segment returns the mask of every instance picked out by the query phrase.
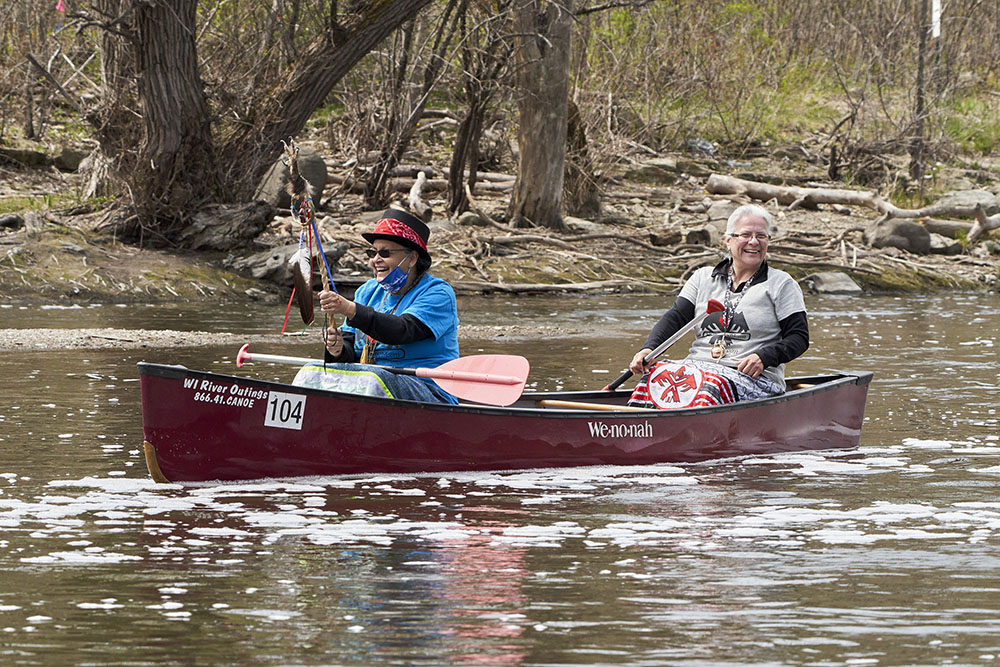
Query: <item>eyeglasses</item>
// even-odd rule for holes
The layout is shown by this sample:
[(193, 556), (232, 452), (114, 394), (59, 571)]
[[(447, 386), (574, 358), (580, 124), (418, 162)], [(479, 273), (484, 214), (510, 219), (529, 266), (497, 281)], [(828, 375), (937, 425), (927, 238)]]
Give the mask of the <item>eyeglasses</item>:
[(377, 255), (383, 258), (389, 258), (393, 253), (400, 252), (412, 252), (408, 249), (392, 249), (384, 248), (380, 249), (368, 248), (364, 250), (368, 258), (373, 258)]
[(761, 232), (757, 233), (744, 232), (739, 234), (732, 234), (729, 236), (741, 239), (742, 241), (747, 242), (754, 238), (759, 242), (765, 242), (769, 240), (769, 234)]

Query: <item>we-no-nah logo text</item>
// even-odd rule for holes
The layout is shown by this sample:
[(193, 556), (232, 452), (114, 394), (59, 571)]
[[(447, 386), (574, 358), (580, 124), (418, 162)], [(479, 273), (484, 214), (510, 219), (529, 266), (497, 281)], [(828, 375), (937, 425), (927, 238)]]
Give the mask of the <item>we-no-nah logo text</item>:
[(592, 437), (609, 438), (649, 438), (653, 437), (653, 432), (652, 425), (647, 421), (640, 423), (623, 423), (587, 422)]

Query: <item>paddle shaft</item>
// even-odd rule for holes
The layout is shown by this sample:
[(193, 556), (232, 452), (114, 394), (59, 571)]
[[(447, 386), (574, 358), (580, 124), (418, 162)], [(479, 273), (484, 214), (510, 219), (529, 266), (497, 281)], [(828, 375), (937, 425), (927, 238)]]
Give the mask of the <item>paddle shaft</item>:
[(633, 412), (644, 411), (657, 411), (654, 409), (635, 406), (618, 406), (605, 404), (585, 402), (570, 401), (551, 399), (543, 399), (535, 402), (539, 405), (546, 407), (564, 408), (588, 410), (607, 411), (629, 411)]
[[(687, 333), (700, 324), (705, 318), (714, 313), (724, 311), (724, 306), (718, 301), (714, 299), (709, 299), (705, 312), (698, 315), (644, 357), (644, 365), (648, 365), (667, 349), (675, 343)], [(616, 389), (634, 374), (631, 370), (626, 370), (624, 373), (605, 387), (605, 391), (611, 391)]]
[[(408, 375), (432, 379), (438, 379), (495, 384), (512, 385), (522, 384), (525, 380), (514, 376), (484, 373), (476, 373), (458, 370), (447, 370), (427, 368), (410, 368), (376, 365), (371, 365), (396, 374)], [(237, 367), (242, 367), (243, 362), (252, 361), (269, 362), (296, 365), (302, 365), (311, 364), (322, 365), (326, 362), (321, 360), (298, 357), (257, 353), (250, 353), (245, 347), (240, 350), (237, 360)]]

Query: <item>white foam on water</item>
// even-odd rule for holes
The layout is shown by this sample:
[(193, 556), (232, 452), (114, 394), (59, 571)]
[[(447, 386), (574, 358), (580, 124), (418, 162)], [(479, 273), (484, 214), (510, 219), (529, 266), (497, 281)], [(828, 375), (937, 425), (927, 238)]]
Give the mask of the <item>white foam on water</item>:
[[(648, 496), (682, 488), (694, 499), (719, 495), (718, 481), (740, 473), (741, 468), (762, 466), (822, 482), (846, 475), (932, 473), (936, 464), (912, 463), (921, 450), (941, 450), (976, 458), (979, 467), (966, 467), (972, 474), (991, 475), (1000, 472), (1000, 465), (981, 465), (1000, 453), (999, 437), (990, 434), (962, 441), (908, 438), (896, 445), (818, 452), (790, 453), (741, 459), (720, 473), (717, 463), (702, 465), (607, 466), (519, 471), (317, 478), (194, 485), (158, 484), (146, 478), (129, 479), (116, 475), (47, 482), (46, 487), (67, 492), (35, 497), (31, 503), (0, 497), (0, 527), (27, 530), (40, 539), (67, 538), (61, 548), (33, 556), (25, 553), (22, 562), (86, 566), (146, 558), (189, 560), (206, 557), (206, 547), (239, 548), (299, 540), (318, 545), (369, 544), (388, 546), (398, 541), (420, 540), (455, 548), (487, 538), (494, 545), (551, 548), (575, 539), (587, 547), (671, 546), (699, 553), (742, 545), (801, 547), (811, 541), (826, 544), (869, 544), (888, 541), (948, 541), (965, 543), (989, 540), (1000, 528), (1000, 503), (991, 505), (876, 502), (853, 508), (791, 492), (768, 491), (766, 500), (733, 505), (733, 513), (698, 515), (684, 519), (637, 516), (635, 521), (595, 514), (586, 526), (559, 520), (558, 505), (577, 505), (621, 489), (623, 502), (646, 506)], [(97, 518), (126, 527), (139, 522), (147, 534), (165, 536), (158, 544), (143, 547), (142, 556), (110, 553), (79, 539)], [(483, 498), (502, 494), (525, 509), (515, 513), (512, 523), (535, 522), (486, 531), (462, 518), (462, 500), (475, 509)], [(442, 507), (439, 521), (411, 521), (405, 518), (417, 507)], [(221, 526), (186, 525), (192, 512), (214, 514)], [(378, 495), (412, 499), (390, 503), (390, 513), (365, 500)], [(231, 549), (209, 563), (244, 562)], [(342, 504), (355, 493), (365, 496), (354, 505)], [(13, 485), (19, 475), (7, 472), (0, 475)], [(336, 511), (324, 509), (332, 497), (338, 498)], [(550, 506), (534, 516), (529, 508)], [(810, 479), (804, 488), (820, 488)], [(728, 493), (743, 494), (739, 486)]]
[(382, 545), (390, 545), (397, 537), (404, 536), (434, 542), (445, 542), (462, 543), (468, 539), (470, 532), (457, 522), (419, 522), (403, 520), (349, 519), (338, 523), (319, 522), (298, 528), (287, 528), (269, 534), (263, 539), (264, 544), (271, 544), (284, 538), (301, 537), (314, 544), (323, 545), (354, 543), (372, 543)]
[(158, 483), (148, 478), (141, 479), (97, 478), (88, 476), (77, 480), (51, 480), (46, 486), (55, 487), (94, 488), (109, 492), (120, 493), (137, 493), (141, 491), (154, 489), (158, 491), (170, 489), (183, 489), (183, 485), (175, 484), (164, 484)]
[[(236, 482), (220, 484), (214, 482), (209, 485), (189, 485), (178, 487), (187, 489), (191, 494), (198, 495), (218, 496), (233, 495), (250, 495), (276, 493), (301, 494), (328, 491), (327, 486), (303, 481), (287, 481), (275, 480), (273, 481)], [(339, 488), (351, 488), (354, 483), (347, 483)]]
[(264, 619), (270, 621), (289, 620), (301, 616), (301, 612), (275, 609), (246, 609), (217, 607), (224, 610), (224, 613)]
[(407, 489), (394, 487), (390, 485), (382, 484), (374, 487), (376, 490), (388, 492), (393, 495), (410, 496), (423, 496), (427, 494), (424, 490), (417, 488)]
[(493, 543), (521, 546), (552, 547), (559, 547), (566, 537), (579, 537), (586, 534), (586, 529), (573, 522), (557, 522), (556, 524), (545, 526), (537, 525), (515, 526), (505, 527), (499, 535), (494, 535)]
[(245, 514), (241, 517), (245, 522), (253, 526), (262, 527), (275, 527), (304, 526), (312, 524), (317, 524), (321, 520), (314, 517), (309, 517), (289, 511), (284, 512), (253, 512)]
[(902, 442), (905, 447), (924, 449), (952, 449), (954, 446), (965, 443), (957, 443), (952, 441), (940, 440), (926, 440), (914, 438), (904, 438)]
[(173, 610), (183, 608), (184, 604), (179, 602), (173, 601), (169, 601), (157, 604), (146, 605), (146, 609), (163, 610)]
[(980, 346), (990, 348), (994, 347), (994, 340), (987, 338), (980, 338), (973, 340), (969, 341), (959, 342), (958, 345), (963, 346)]
[(39, 563), (85, 565), (95, 565), (143, 560), (140, 556), (128, 554), (105, 553), (93, 553), (77, 551), (70, 552), (53, 552), (46, 556), (20, 558), (21, 562), (30, 563)]
[(77, 607), (81, 609), (94, 610), (106, 610), (124, 608), (123, 604), (118, 603), (116, 599), (112, 598), (107, 598), (95, 603), (77, 603)]
[(191, 533), (207, 537), (251, 537), (255, 534), (250, 531), (226, 527), (222, 528), (195, 527), (190, 530)]

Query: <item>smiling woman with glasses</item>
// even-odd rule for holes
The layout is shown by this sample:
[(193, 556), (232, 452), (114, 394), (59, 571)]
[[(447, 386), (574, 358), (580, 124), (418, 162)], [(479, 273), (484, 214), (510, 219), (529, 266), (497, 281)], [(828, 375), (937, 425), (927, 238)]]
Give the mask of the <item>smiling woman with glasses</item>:
[[(642, 377), (633, 394), (631, 404), (645, 407), (668, 408), (704, 406), (767, 397), (785, 392), (784, 365), (805, 352), (809, 345), (809, 331), (801, 287), (785, 272), (768, 266), (766, 256), (771, 234), (771, 215), (764, 207), (745, 204), (735, 209), (728, 219), (724, 239), (729, 256), (717, 265), (698, 269), (684, 285), (676, 301), (653, 328), (642, 348), (634, 356), (628, 368)], [(725, 310), (706, 317), (696, 329), (696, 336), (684, 361), (646, 364), (646, 357), (657, 347), (699, 315), (705, 315), (709, 300), (721, 303)]]
[(319, 298), (322, 311), (331, 316), (344, 316), (343, 326), (328, 326), (324, 332), (325, 350), (323, 367), (303, 367), (296, 379), (296, 384), (363, 394), (435, 402), (457, 403), (457, 399), (444, 391), (432, 381), (407, 375), (394, 374), (374, 365), (413, 368), (434, 368), (460, 357), (457, 336), (458, 318), (455, 293), (447, 282), (430, 274), (431, 258), (427, 248), (430, 232), (426, 224), (414, 215), (397, 208), (389, 208), (376, 223), (372, 231), (361, 235), (372, 246), (365, 249), (374, 276), (357, 289), (352, 301), (333, 291), (321, 291)]

